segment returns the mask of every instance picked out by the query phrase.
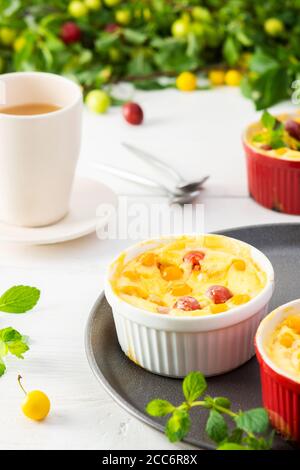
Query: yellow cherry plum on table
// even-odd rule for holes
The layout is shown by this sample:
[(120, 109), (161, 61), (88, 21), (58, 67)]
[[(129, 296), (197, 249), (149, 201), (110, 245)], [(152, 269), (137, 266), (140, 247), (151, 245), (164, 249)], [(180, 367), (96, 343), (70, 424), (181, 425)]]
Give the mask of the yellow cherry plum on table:
[(101, 90), (93, 90), (88, 93), (86, 97), (85, 102), (90, 111), (95, 112), (93, 113), (101, 114), (105, 113), (108, 109), (111, 103), (111, 101), (109, 95), (105, 92)]
[(45, 419), (48, 415), (50, 410), (50, 401), (47, 395), (43, 392), (39, 390), (35, 390), (28, 392), (24, 389), (21, 382), (22, 378), (19, 374), (18, 381), (20, 386), (25, 395), (25, 398), (21, 406), (22, 412), (23, 410), (24, 415), (30, 419), (37, 421), (41, 421)]
[(225, 75), (225, 84), (229, 86), (239, 86), (241, 82), (242, 78), (242, 73), (237, 70), (231, 69), (233, 70), (228, 70)]
[(209, 80), (212, 85), (215, 86), (220, 86), (224, 85), (225, 81), (225, 71), (221, 70), (211, 70), (208, 75)]
[(183, 73), (179, 74), (176, 80), (176, 84), (177, 88), (181, 91), (185, 91), (189, 92), (190, 91), (194, 91), (197, 87), (197, 79), (196, 75), (190, 72), (181, 72)]

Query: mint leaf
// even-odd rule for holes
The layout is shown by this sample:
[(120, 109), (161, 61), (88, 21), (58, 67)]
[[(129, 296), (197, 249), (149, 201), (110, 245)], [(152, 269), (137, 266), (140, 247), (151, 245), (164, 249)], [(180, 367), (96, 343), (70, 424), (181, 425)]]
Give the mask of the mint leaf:
[(261, 408), (257, 408), (239, 414), (235, 419), (236, 425), (241, 429), (249, 433), (264, 433), (268, 429), (269, 423), (268, 415), (265, 409)]
[(24, 357), (23, 355), (27, 350), (28, 352), (29, 348), (27, 344), (22, 340), (18, 341), (8, 343), (8, 350), (10, 353), (11, 354), (21, 359), (25, 358)]
[(191, 403), (196, 400), (199, 396), (203, 394), (207, 387), (207, 384), (204, 375), (199, 372), (190, 372), (185, 378), (182, 386), (184, 395), (188, 403)]
[(262, 437), (258, 438), (250, 436), (248, 436), (243, 439), (243, 443), (248, 445), (247, 446), (252, 450), (266, 450), (270, 449), (271, 445), (270, 444), (266, 439)]
[(1, 330), (0, 331), (0, 340), (2, 340), (4, 344), (5, 343), (21, 340), (22, 336), (19, 332), (15, 330), (11, 327), (8, 327)]
[(239, 444), (242, 442), (243, 434), (244, 434), (243, 430), (239, 429), (240, 428), (236, 428), (234, 429), (233, 429), (227, 440), (229, 442)]
[(5, 373), (6, 367), (4, 363), (1, 359), (0, 357), (0, 377)]
[(0, 377), (5, 373), (6, 367), (3, 361), (3, 357), (4, 357), (9, 353), (23, 360), (23, 354), (30, 349), (29, 348), (23, 336), (19, 332), (15, 330), (11, 327), (8, 327), (0, 330)]
[(155, 399), (148, 403), (146, 410), (147, 413), (152, 416), (157, 416), (161, 417), (171, 413), (174, 411), (175, 407), (169, 402), (167, 400)]
[(271, 135), (270, 144), (273, 149), (285, 147), (286, 145), (283, 139), (283, 136), (284, 128), (283, 124), (278, 121), (276, 121), (275, 128), (271, 133)]
[(238, 451), (236, 450), (251, 450), (247, 447), (243, 446), (242, 445), (229, 442), (225, 442), (227, 443), (221, 444), (221, 445), (217, 447), (217, 450), (227, 451), (232, 450)]
[(211, 409), (208, 420), (206, 424), (206, 431), (208, 435), (211, 439), (217, 443), (219, 443), (226, 439), (228, 435), (228, 428), (227, 424), (225, 420), (221, 414), (215, 410)]
[(262, 125), (270, 131), (274, 129), (276, 122), (276, 118), (270, 114), (267, 110), (265, 110), (262, 115), (261, 120)]
[(21, 286), (14, 286), (6, 291), (0, 298), (0, 311), (8, 313), (16, 313), (14, 314), (23, 313), (32, 309), (37, 303), (40, 297), (40, 292), (37, 288), (33, 287), (20, 285)]
[(168, 421), (166, 425), (165, 432), (170, 441), (173, 442), (180, 441), (186, 436), (190, 429), (191, 423), (189, 415), (186, 411), (180, 410), (174, 410), (172, 417)]
[(254, 135), (252, 139), (253, 142), (256, 142), (261, 143), (266, 141), (266, 136), (262, 134), (256, 134), (258, 135)]

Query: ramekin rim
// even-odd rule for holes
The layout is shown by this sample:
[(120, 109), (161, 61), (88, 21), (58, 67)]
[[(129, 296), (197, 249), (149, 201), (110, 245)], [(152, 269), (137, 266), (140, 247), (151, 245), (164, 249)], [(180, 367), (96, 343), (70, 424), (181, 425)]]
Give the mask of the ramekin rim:
[(267, 354), (264, 350), (262, 339), (263, 330), (270, 319), (273, 316), (278, 312), (283, 314), (285, 308), (295, 305), (300, 305), (300, 298), (298, 298), (281, 305), (277, 307), (265, 317), (262, 320), (259, 325), (255, 335), (255, 345), (264, 363), (272, 370), (278, 375), (282, 377), (291, 381), (291, 382), (300, 386), (300, 377), (298, 381), (290, 374), (279, 367), (269, 358)]
[[(266, 284), (260, 293), (245, 304), (233, 308), (225, 312), (222, 312), (215, 315), (208, 315), (194, 316), (190, 315), (178, 316), (167, 316), (168, 320), (175, 323), (196, 321), (203, 322), (208, 319), (211, 321), (216, 321), (225, 318), (231, 318), (235, 314), (239, 315), (243, 312), (249, 310), (249, 304), (251, 307), (254, 303), (258, 303), (271, 289), (271, 294), (272, 296), (274, 281), (274, 270), (271, 262), (267, 256), (260, 250), (248, 243), (232, 237), (216, 233), (198, 234), (198, 236), (203, 235), (211, 235), (228, 238), (248, 246), (248, 247), (262, 255), (271, 273), (267, 273), (265, 267), (263, 270), (267, 275), (267, 282)], [(116, 295), (112, 288), (109, 278), (109, 274), (113, 264), (118, 258), (120, 255), (119, 253), (109, 264), (106, 271), (105, 282), (105, 292), (109, 291), (126, 310), (129, 308), (134, 311), (137, 315), (141, 313), (151, 318), (161, 318), (160, 316), (150, 311), (136, 307), (122, 299), (122, 298)], [(165, 236), (160, 236), (139, 242), (126, 248), (122, 253), (125, 253), (135, 247), (158, 240), (170, 238), (176, 238), (181, 235), (163, 235)], [(188, 236), (192, 236), (197, 234), (182, 234), (181, 236), (187, 235)], [(254, 315), (257, 312), (253, 312)], [(216, 320), (211, 319), (216, 318)]]

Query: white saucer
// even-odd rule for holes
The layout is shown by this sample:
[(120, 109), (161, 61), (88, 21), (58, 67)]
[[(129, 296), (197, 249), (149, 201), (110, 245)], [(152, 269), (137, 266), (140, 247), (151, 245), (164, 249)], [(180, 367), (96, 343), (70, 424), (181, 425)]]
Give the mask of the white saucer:
[(98, 229), (106, 225), (108, 218), (101, 217), (97, 219), (96, 214), (96, 210), (100, 203), (110, 204), (116, 206), (117, 204), (117, 196), (112, 190), (102, 183), (91, 179), (79, 177), (75, 179), (71, 200), (69, 213), (61, 220), (55, 224), (46, 227), (34, 228), (20, 227), (6, 224), (0, 222), (0, 242), (9, 242), (33, 245), (52, 244), (67, 241), (81, 237), (93, 232)]

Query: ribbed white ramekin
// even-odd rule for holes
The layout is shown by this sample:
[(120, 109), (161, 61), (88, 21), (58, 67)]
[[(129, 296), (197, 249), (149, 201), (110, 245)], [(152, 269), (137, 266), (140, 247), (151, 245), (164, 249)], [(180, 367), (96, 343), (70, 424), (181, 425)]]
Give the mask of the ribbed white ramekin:
[[(254, 298), (247, 303), (225, 312), (217, 314), (198, 317), (193, 316), (173, 317), (162, 314), (158, 314), (135, 307), (126, 302), (114, 293), (110, 283), (114, 270), (114, 261), (110, 266), (106, 280), (105, 295), (112, 309), (118, 340), (123, 351), (129, 358), (145, 369), (157, 374), (175, 377), (183, 377), (193, 370), (198, 370), (207, 376), (218, 375), (229, 371), (243, 364), (254, 355), (254, 339), (257, 328), (261, 320), (268, 313), (268, 304), (273, 292), (274, 280), (274, 273), (271, 263), (265, 255), (249, 244), (252, 257), (255, 261), (267, 275), (267, 283), (263, 290)], [(155, 247), (157, 243), (170, 241), (171, 236), (137, 244), (125, 251), (125, 260), (131, 259), (138, 254)]]

